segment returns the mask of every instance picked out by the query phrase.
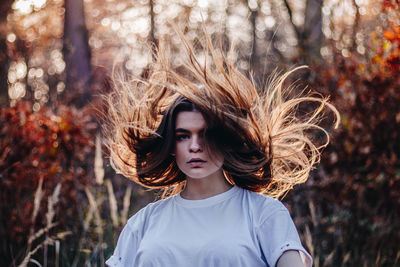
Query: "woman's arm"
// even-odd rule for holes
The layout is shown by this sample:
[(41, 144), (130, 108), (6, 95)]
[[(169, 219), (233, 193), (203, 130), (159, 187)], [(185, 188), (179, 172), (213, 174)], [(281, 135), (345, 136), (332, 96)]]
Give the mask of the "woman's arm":
[(306, 266), (303, 262), (301, 257), (299, 251), (295, 250), (291, 250), (284, 252), (277, 262), (276, 267), (304, 267)]

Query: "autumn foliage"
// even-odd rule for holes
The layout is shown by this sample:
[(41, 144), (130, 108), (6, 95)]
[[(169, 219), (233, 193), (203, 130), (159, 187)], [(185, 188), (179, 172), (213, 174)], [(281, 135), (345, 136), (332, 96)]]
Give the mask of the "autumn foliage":
[(400, 257), (398, 253), (400, 234), (397, 228), (400, 223), (399, 207), (400, 203), (400, 35), (400, 28), (391, 23), (381, 32), (371, 32), (367, 49), (368, 53), (362, 54), (354, 53), (346, 58), (336, 49), (331, 64), (317, 64), (311, 67), (310, 85), (325, 95), (330, 95), (332, 101), (341, 113), (341, 127), (333, 133), (332, 144), (324, 151), (322, 163), (311, 177), (307, 185), (294, 194), (297, 200), (305, 202), (306, 215), (314, 241), (312, 250), (317, 256), (316, 261), (323, 266), (359, 266), (366, 264), (365, 266), (394, 266), (399, 263)]
[(40, 180), (43, 179), (44, 199), (51, 195), (56, 185), (60, 182), (62, 187), (56, 218), (61, 228), (66, 227), (71, 228), (72, 218), (77, 219), (77, 190), (81, 190), (83, 185), (89, 183), (88, 174), (92, 165), (90, 161), (93, 150), (92, 131), (97, 128), (90, 114), (85, 114), (85, 110), (79, 110), (61, 105), (55, 111), (48, 107), (44, 107), (37, 112), (33, 112), (31, 103), (22, 101), (12, 108), (2, 108), (0, 116), (0, 174), (1, 200), (0, 209), (3, 227), (0, 228), (2, 239), (2, 253), (6, 253), (6, 258), (17, 258), (18, 248), (24, 247), (29, 230), (32, 226), (41, 227), (45, 224), (46, 201), (42, 201), (38, 220), (32, 221), (34, 194)]

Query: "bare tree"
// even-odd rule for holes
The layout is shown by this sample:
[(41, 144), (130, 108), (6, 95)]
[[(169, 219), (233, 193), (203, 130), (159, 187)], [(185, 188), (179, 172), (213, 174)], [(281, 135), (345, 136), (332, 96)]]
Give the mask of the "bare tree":
[(7, 27), (3, 26), (7, 23), (7, 16), (12, 7), (13, 0), (5, 0), (0, 2), (0, 105), (5, 104), (8, 99), (8, 78), (9, 58), (7, 50), (7, 30), (1, 30)]
[(351, 51), (355, 51), (357, 46), (356, 37), (356, 33), (357, 33), (359, 29), (360, 19), (360, 9), (359, 5), (358, 5), (356, 0), (354, 0), (352, 1), (354, 8), (355, 6), (356, 13), (354, 19), (353, 27), (352, 31), (353, 31), (352, 37), (353, 35), (352, 45), (350, 49)]
[(150, 32), (149, 36), (152, 47), (152, 55), (153, 59), (154, 59), (156, 51), (158, 45), (157, 41), (155, 37), (155, 19), (154, 4), (154, 0), (150, 0), (149, 2), (150, 10)]
[(156, 44), (155, 33), (155, 25), (154, 18), (155, 20), (154, 5), (154, 0), (150, 0), (149, 2), (150, 8), (150, 41), (154, 44)]
[(283, 0), (288, 12), (289, 16), (290, 22), (295, 32), (298, 41), (300, 52), (300, 60), (305, 63), (316, 60), (321, 58), (320, 50), (322, 46), (324, 40), (324, 36), (322, 30), (322, 10), (323, 0), (307, 0), (304, 13), (304, 23), (302, 27), (297, 26), (294, 22), (293, 17), (293, 13), (292, 9), (289, 4), (288, 0)]
[(250, 22), (252, 26), (252, 49), (250, 59), (250, 63), (253, 65), (257, 64), (257, 44), (256, 27), (256, 23), (258, 12), (258, 1), (256, 1), (257, 5), (256, 7), (251, 7), (249, 1), (247, 1), (248, 8), (250, 13)]
[(305, 51), (307, 51), (307, 57), (313, 59), (311, 60), (318, 59), (321, 57), (320, 51), (324, 40), (324, 36), (322, 30), (322, 10), (323, 0), (307, 0), (306, 4), (305, 13), (304, 15), (305, 19), (303, 30), (304, 41), (305, 47)]
[(91, 56), (88, 41), (88, 35), (84, 17), (84, 13), (83, 0), (65, 0), (64, 40), (64, 44), (63, 51), (66, 64), (66, 87), (68, 95), (73, 95), (72, 99), (72, 103), (79, 107), (84, 106), (91, 98), (90, 90), (91, 78), (91, 66), (90, 62)]

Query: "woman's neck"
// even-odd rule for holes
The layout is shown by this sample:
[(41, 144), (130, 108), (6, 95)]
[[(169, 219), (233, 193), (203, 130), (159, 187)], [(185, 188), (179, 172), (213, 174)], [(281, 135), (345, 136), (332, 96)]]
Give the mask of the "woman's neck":
[(232, 185), (228, 183), (222, 172), (217, 173), (214, 175), (207, 177), (194, 179), (194, 178), (186, 177), (186, 185), (184, 189), (181, 193), (181, 197), (186, 199), (195, 200), (208, 198), (227, 191), (232, 188)]

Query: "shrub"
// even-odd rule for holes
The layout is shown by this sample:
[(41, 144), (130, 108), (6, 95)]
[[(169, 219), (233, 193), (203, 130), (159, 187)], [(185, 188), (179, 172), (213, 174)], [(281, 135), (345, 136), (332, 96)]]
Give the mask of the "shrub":
[(48, 107), (43, 107), (39, 112), (32, 112), (32, 107), (30, 103), (21, 101), (11, 108), (2, 108), (0, 116), (0, 187), (1, 198), (0, 211), (2, 215), (0, 229), (2, 238), (1, 261), (9, 264), (12, 259), (20, 258), (27, 244), (27, 237), (32, 229), (40, 229), (46, 225), (46, 200), (40, 203), (38, 216), (33, 220), (32, 215), (34, 207), (34, 193), (41, 179), (43, 182), (43, 200), (52, 195), (57, 184), (61, 184), (60, 200), (57, 206), (56, 215), (60, 228), (76, 229), (78, 227), (70, 219), (78, 217), (79, 191), (83, 190), (82, 186), (87, 184), (93, 157), (93, 146), (92, 137), (97, 126), (88, 110), (79, 110), (61, 105), (54, 111)]

